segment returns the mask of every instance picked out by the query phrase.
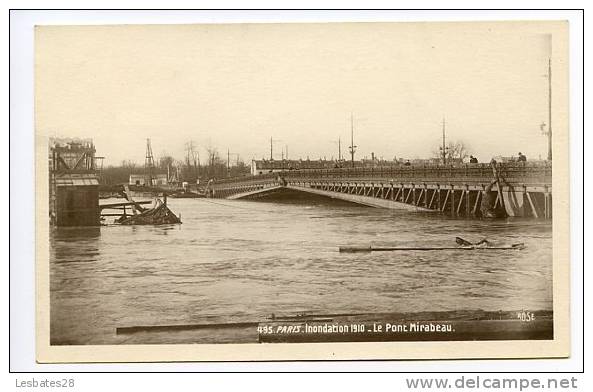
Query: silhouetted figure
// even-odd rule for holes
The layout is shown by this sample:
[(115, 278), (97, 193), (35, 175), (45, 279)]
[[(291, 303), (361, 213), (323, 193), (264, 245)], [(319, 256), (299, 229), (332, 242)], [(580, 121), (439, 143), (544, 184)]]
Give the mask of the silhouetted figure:
[(478, 159), (472, 155), (470, 155), (470, 161), (468, 162), (473, 163), (478, 163)]
[(406, 166), (410, 166), (411, 164), (409, 160), (408, 160), (403, 164)]
[(518, 161), (521, 162), (526, 162), (527, 160), (526, 156), (520, 152), (518, 154)]

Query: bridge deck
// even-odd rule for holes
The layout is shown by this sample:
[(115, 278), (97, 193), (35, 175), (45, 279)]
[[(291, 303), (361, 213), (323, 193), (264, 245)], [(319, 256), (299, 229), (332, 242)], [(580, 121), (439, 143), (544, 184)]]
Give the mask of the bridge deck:
[(489, 202), (492, 210), (498, 209), (510, 216), (527, 216), (551, 218), (552, 206), (552, 164), (546, 161), (533, 163), (473, 164), (442, 166), (416, 166), (357, 168), (342, 168), (315, 170), (294, 170), (221, 180), (210, 185), (210, 192), (213, 197), (238, 198), (259, 193), (275, 187), (285, 186), (298, 190), (384, 208), (401, 208), (417, 210), (435, 210), (456, 215), (475, 216), (492, 214), (484, 212)]

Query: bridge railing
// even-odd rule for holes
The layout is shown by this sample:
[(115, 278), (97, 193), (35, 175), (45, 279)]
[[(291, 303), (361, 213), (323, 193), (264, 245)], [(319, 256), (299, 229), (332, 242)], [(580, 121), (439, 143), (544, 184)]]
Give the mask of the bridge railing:
[[(490, 182), (494, 177), (493, 168), (488, 164), (465, 164), (463, 165), (419, 166), (385, 167), (353, 168), (344, 168), (309, 170), (303, 170), (284, 172), (280, 174), (287, 179), (316, 179), (325, 180), (330, 179), (355, 181), (360, 180), (379, 179), (389, 181), (400, 181), (411, 182), (415, 181), (426, 182)], [(532, 163), (502, 163), (496, 165), (497, 171), (507, 182), (520, 183), (551, 183), (552, 173), (551, 163), (543, 162), (536, 162)]]
[(278, 177), (278, 173), (267, 173), (262, 175), (252, 176), (247, 176), (235, 177), (217, 180), (213, 181), (209, 186), (213, 188), (222, 187), (234, 186), (241, 185), (254, 185), (263, 183), (267, 183), (275, 181)]
[[(218, 180), (211, 184), (213, 188), (240, 185), (259, 184), (276, 180), (279, 176), (289, 181), (325, 181), (329, 180), (344, 181), (366, 181), (374, 179), (389, 182), (427, 182), (450, 183), (488, 183), (494, 179), (493, 167), (489, 164), (457, 164), (455, 165), (424, 165), (369, 167), (348, 167), (329, 169), (305, 169), (284, 171), (253, 176), (240, 177)], [(520, 184), (551, 184), (552, 178), (552, 163), (547, 161), (529, 162), (497, 163), (496, 168), (499, 175), (509, 183)]]

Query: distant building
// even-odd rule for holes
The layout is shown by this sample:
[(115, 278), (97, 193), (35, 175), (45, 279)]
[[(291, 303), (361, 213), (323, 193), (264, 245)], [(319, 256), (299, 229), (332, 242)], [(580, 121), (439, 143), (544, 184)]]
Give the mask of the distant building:
[[(144, 186), (148, 186), (146, 183), (148, 177), (144, 174), (130, 174), (129, 181), (129, 185)], [(152, 177), (152, 184), (149, 186), (163, 186), (168, 184), (168, 178), (167, 174), (154, 174)]]

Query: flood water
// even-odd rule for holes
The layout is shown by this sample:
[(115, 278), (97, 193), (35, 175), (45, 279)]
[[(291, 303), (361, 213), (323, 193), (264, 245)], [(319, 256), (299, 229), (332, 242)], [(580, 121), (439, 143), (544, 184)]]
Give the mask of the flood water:
[[(115, 328), (136, 325), (211, 323), (260, 320), (272, 314), (291, 315), (302, 313), (410, 312), (471, 309), (494, 310), (552, 310), (552, 229), (550, 223), (532, 220), (507, 220), (491, 221), (451, 219), (435, 214), (377, 209), (319, 199), (269, 202), (208, 199), (168, 199), (169, 208), (180, 216), (184, 224), (164, 226), (106, 226), (98, 228), (54, 228), (50, 235), (51, 344), (118, 344), (126, 341), (115, 333)], [(339, 245), (455, 246), (455, 235), (475, 242), (483, 238), (502, 243), (525, 242), (524, 250), (480, 251), (457, 250), (410, 252), (338, 253)], [(170, 343), (164, 334), (161, 343)]]

